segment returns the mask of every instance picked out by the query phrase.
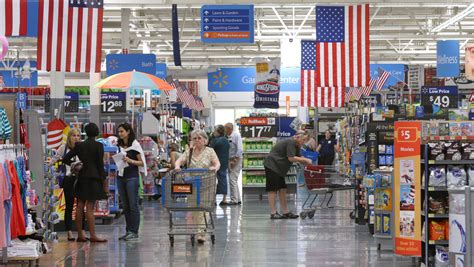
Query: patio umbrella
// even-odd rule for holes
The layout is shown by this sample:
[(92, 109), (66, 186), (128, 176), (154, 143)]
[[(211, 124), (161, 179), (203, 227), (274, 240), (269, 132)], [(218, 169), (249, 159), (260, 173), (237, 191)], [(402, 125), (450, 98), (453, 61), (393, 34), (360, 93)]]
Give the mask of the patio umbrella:
[[(116, 74), (106, 78), (95, 85), (97, 87), (101, 89), (113, 89), (136, 90), (142, 90), (146, 89), (155, 90), (170, 90), (174, 89), (170, 84), (163, 80), (153, 75), (146, 73), (135, 71), (125, 72)], [(133, 102), (132, 115), (132, 125), (134, 121), (134, 103)]]

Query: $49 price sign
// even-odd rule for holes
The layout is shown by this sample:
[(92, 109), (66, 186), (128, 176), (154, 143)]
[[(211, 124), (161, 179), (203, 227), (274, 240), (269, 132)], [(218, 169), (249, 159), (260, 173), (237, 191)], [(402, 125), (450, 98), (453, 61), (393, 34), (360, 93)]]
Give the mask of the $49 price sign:
[(102, 93), (101, 96), (101, 112), (104, 113), (126, 113), (126, 93), (124, 92), (116, 92), (112, 93)]
[(422, 87), (421, 92), (421, 105), (427, 106), (428, 105), (436, 105), (445, 108), (458, 108), (458, 86), (440, 86), (438, 87)]

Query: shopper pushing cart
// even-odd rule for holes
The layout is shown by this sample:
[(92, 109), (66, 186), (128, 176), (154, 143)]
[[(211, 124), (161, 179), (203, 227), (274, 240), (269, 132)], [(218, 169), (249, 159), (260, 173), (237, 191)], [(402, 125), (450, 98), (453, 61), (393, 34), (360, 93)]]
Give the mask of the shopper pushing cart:
[[(170, 245), (173, 246), (174, 240), (174, 235), (191, 235), (191, 241), (194, 246), (195, 236), (199, 244), (205, 243), (205, 233), (210, 234), (212, 243), (215, 241), (214, 232), (213, 214), (215, 209), (216, 183), (216, 172), (220, 167), (220, 163), (216, 154), (212, 148), (206, 147), (208, 140), (207, 134), (201, 130), (195, 130), (191, 133), (192, 145), (176, 162), (175, 170), (167, 177), (163, 180), (163, 201), (170, 214)], [(185, 225), (178, 225), (173, 222), (173, 213), (180, 211), (192, 211), (192, 222)], [(187, 169), (180, 170), (185, 164)]]

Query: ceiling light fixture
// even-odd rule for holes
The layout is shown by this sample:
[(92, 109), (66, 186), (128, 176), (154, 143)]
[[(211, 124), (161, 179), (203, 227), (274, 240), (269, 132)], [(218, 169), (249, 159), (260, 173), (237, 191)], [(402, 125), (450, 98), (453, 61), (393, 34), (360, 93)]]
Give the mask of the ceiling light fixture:
[(460, 21), (473, 12), (474, 12), (474, 4), (470, 4), (467, 8), (453, 17), (444, 22), (431, 30), (430, 32), (432, 33), (436, 33), (441, 31), (446, 28)]

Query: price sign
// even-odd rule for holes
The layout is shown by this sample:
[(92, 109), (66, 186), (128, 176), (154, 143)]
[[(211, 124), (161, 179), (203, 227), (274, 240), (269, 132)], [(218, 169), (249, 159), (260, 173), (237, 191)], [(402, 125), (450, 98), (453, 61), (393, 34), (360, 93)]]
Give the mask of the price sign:
[(268, 138), (277, 137), (277, 127), (275, 118), (271, 117), (272, 118), (260, 117), (244, 117), (246, 118), (241, 118), (240, 123), (241, 125), (240, 130), (242, 137), (253, 138), (265, 137)]
[(79, 112), (79, 94), (77, 93), (65, 93), (64, 104), (64, 112), (67, 113), (75, 113)]
[(417, 133), (417, 129), (412, 127), (399, 127), (396, 132), (397, 134), (397, 140), (399, 143), (402, 142), (416, 142), (418, 138)]
[(421, 105), (427, 106), (428, 105), (437, 105), (444, 108), (458, 108), (458, 86), (443, 86), (431, 87), (425, 86), (421, 88)]
[(241, 126), (241, 135), (242, 137), (253, 138), (258, 138), (262, 137), (271, 138), (276, 136), (276, 129), (275, 125), (259, 126), (254, 126), (256, 125), (252, 126)]
[(126, 93), (124, 92), (110, 92), (106, 93), (102, 93), (101, 96), (101, 112), (104, 113), (126, 113)]

